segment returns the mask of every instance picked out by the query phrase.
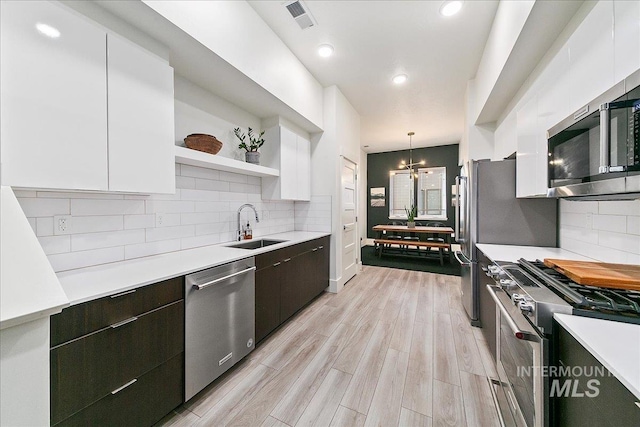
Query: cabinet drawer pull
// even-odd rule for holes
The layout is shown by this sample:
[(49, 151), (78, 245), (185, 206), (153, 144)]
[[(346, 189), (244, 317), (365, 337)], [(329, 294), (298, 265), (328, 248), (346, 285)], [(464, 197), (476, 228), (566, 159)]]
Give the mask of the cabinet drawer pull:
[(312, 251), (314, 252), (318, 251), (319, 248), (313, 248)]
[(134, 378), (135, 379), (133, 379), (120, 387), (112, 391), (111, 394), (114, 395), (133, 384), (138, 380)]
[(137, 320), (138, 318), (134, 316), (128, 319), (126, 319), (120, 322), (110, 325), (112, 329), (115, 329), (124, 325), (132, 322)]
[(322, 245), (317, 248), (322, 249), (325, 247)]
[(282, 262), (277, 262), (273, 264), (273, 267), (276, 267), (280, 265), (281, 263)]
[(136, 292), (136, 289), (132, 289), (134, 290), (131, 290), (117, 294), (109, 296), (113, 299), (126, 295), (131, 294)]
[(284, 259), (283, 262), (285, 262), (285, 263), (290, 261), (292, 259), (290, 258), (286, 258), (288, 259)]

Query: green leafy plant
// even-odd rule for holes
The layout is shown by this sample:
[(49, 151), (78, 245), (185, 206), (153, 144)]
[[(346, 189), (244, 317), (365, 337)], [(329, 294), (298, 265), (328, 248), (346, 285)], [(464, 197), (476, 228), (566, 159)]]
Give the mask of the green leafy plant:
[(410, 208), (407, 208), (405, 205), (405, 210), (407, 217), (408, 222), (414, 222), (415, 218), (417, 215), (417, 207), (413, 205), (412, 204)]
[[(247, 134), (242, 133), (241, 129), (239, 127), (234, 129), (234, 133), (240, 142), (237, 148), (244, 149), (248, 152), (257, 152), (260, 147), (262, 147), (265, 141), (263, 137), (264, 131), (260, 132), (257, 136), (254, 132), (249, 126)], [(248, 146), (246, 140), (248, 136), (249, 143)]]

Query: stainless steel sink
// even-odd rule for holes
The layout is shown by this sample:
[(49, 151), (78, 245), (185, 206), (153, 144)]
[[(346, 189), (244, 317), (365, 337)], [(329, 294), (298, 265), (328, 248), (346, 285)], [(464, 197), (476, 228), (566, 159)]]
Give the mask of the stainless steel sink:
[(252, 240), (244, 242), (231, 245), (227, 246), (229, 247), (245, 249), (250, 249), (250, 250), (262, 248), (267, 246), (274, 245), (279, 243), (286, 242), (286, 240), (278, 240), (262, 239), (257, 240)]

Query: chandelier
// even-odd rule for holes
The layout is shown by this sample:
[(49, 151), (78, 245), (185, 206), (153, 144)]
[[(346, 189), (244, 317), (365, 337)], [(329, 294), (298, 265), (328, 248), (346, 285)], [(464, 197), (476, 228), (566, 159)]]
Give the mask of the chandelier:
[(415, 135), (415, 132), (408, 132), (410, 149), (409, 152), (409, 163), (405, 162), (405, 160), (402, 160), (399, 166), (399, 169), (406, 169), (409, 171), (409, 175), (410, 179), (417, 178), (418, 176), (417, 172), (414, 171), (414, 167), (418, 166), (425, 165), (425, 159), (418, 162), (413, 162), (412, 153), (412, 136)]

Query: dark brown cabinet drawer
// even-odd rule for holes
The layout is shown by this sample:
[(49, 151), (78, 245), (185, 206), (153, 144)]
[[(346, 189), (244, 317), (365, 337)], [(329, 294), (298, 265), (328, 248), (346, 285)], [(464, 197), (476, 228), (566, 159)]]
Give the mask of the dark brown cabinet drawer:
[(283, 262), (283, 260), (291, 258), (298, 252), (298, 244), (293, 246), (287, 247), (257, 255), (256, 254), (255, 260), (256, 270), (260, 270), (266, 268), (271, 267), (279, 262)]
[(134, 380), (137, 380), (115, 394), (110, 393), (106, 396), (61, 422), (58, 426), (150, 426), (154, 424), (183, 402), (183, 352)]
[(183, 351), (184, 347), (184, 301), (180, 300), (164, 307), (146, 313), (134, 320), (120, 325), (110, 326), (94, 333), (56, 347), (52, 348), (50, 361), (51, 369), (51, 423), (55, 424), (105, 396), (132, 379), (136, 378)]
[(53, 347), (68, 341), (96, 331), (118, 322), (128, 319), (178, 300), (183, 299), (183, 277), (178, 277), (155, 284), (143, 287), (69, 307), (58, 314), (51, 317), (51, 346)]

